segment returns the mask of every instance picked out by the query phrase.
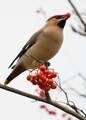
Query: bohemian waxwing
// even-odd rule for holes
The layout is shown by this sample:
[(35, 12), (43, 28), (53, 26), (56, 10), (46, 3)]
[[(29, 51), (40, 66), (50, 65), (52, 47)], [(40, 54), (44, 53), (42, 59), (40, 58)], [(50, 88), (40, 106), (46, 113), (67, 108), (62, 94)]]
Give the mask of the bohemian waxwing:
[[(64, 15), (56, 15), (51, 17), (47, 20), (46, 25), (34, 34), (32, 36), (24, 46), (20, 52), (10, 65), (9, 68), (10, 68), (15, 61), (15, 60), (19, 58), (18, 62), (17, 63), (13, 68), (12, 66), (13, 70), (9, 76), (7, 78), (4, 83), (6, 85), (12, 80), (16, 77), (23, 72), (28, 69), (37, 68), (38, 64), (37, 65), (36, 59), (40, 61), (46, 62), (51, 59), (51, 58), (55, 56), (55, 55), (59, 50), (63, 42), (63, 29), (65, 25), (66, 21), (70, 16), (70, 13), (68, 13)], [(32, 56), (34, 57), (31, 57)]]

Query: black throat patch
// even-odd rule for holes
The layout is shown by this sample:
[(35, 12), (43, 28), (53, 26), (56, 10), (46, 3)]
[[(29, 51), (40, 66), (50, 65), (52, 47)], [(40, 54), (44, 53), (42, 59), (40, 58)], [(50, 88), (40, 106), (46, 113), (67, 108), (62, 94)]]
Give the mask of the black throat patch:
[(64, 28), (65, 24), (66, 24), (66, 20), (62, 20), (57, 24), (60, 28)]

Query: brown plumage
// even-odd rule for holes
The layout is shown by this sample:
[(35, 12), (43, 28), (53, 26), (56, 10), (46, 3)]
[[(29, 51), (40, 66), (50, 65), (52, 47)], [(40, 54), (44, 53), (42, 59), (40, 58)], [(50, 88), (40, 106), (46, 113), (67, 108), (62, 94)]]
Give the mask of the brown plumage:
[[(47, 21), (46, 25), (34, 34), (32, 36), (24, 46), (20, 52), (10, 65), (9, 68), (10, 68), (15, 61), (15, 60), (19, 58), (18, 62), (17, 63), (14, 67), (13, 71), (11, 73), (7, 78), (4, 83), (5, 85), (7, 84), (16, 77), (23, 72), (28, 69), (36, 68), (38, 63), (37, 63), (35, 59), (34, 59), (29, 55), (31, 55), (38, 60), (42, 60), (42, 61), (46, 62), (54, 56), (59, 50), (63, 42), (63, 29), (65, 25), (66, 20), (68, 19), (67, 15), (56, 15), (51, 17), (47, 20)], [(28, 56), (30, 57), (26, 57), (25, 54)]]

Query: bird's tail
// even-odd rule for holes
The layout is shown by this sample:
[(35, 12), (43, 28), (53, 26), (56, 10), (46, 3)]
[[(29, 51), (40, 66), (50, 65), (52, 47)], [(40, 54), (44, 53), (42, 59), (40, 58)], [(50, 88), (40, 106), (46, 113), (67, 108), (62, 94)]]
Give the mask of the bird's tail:
[(4, 85), (6, 85), (16, 77), (20, 74), (25, 71), (24, 67), (23, 67), (20, 65), (19, 65), (15, 67), (12, 72), (7, 78), (4, 83)]

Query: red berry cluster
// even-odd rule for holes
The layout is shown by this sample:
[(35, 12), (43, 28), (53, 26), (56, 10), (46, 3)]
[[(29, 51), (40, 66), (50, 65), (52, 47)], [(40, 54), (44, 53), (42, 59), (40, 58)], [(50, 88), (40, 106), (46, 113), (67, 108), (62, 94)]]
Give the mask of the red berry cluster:
[(56, 112), (52, 110), (50, 110), (44, 105), (40, 105), (40, 108), (45, 108), (46, 111), (50, 114), (56, 115)]
[(40, 89), (45, 89), (43, 90), (49, 91), (51, 89), (56, 89), (57, 86), (56, 83), (54, 83), (52, 78), (55, 78), (57, 75), (58, 74), (54, 71), (46, 70), (46, 67), (42, 65), (39, 67), (39, 69), (40, 71), (35, 75), (30, 76), (30, 75), (27, 76), (27, 80), (31, 80), (29, 81), (34, 85), (38, 85)]

